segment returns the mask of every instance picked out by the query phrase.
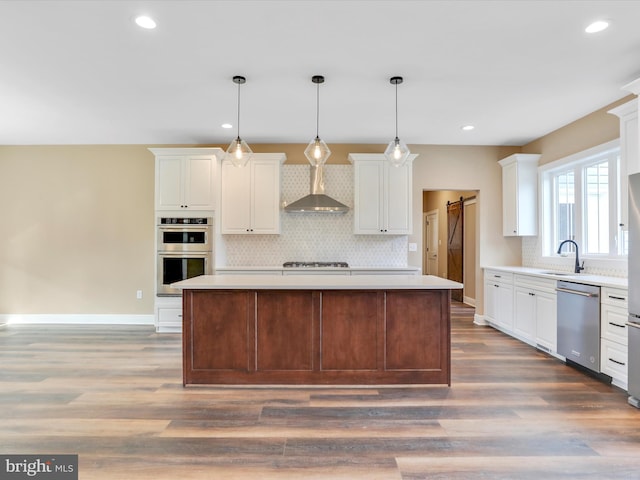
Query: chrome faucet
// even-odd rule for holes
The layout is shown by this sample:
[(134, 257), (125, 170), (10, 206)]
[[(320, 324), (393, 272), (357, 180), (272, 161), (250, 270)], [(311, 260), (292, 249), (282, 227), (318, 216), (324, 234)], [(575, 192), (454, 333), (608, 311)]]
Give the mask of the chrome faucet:
[(565, 240), (561, 242), (557, 251), (557, 254), (560, 254), (563, 246), (565, 243), (569, 243), (574, 245), (575, 249), (575, 267), (574, 272), (576, 273), (580, 273), (580, 271), (584, 270), (584, 261), (582, 262), (582, 266), (580, 265), (579, 258), (578, 245), (575, 241), (571, 240)]

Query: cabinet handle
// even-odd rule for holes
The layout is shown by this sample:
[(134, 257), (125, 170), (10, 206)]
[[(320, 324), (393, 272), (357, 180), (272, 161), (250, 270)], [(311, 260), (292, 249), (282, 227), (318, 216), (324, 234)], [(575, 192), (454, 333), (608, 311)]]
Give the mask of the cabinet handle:
[(501, 275), (494, 275), (494, 278), (501, 278)]
[(609, 362), (610, 361), (619, 365), (624, 366), (627, 364), (613, 359), (611, 358), (609, 358)]
[(535, 293), (531, 292), (529, 292), (527, 293), (531, 296), (535, 296)]
[(611, 295), (608, 295), (609, 298), (612, 299), (625, 301), (627, 299), (624, 297), (615, 296)]
[(625, 325), (621, 325), (616, 323), (610, 322), (609, 323), (610, 325), (621, 328), (625, 328)]

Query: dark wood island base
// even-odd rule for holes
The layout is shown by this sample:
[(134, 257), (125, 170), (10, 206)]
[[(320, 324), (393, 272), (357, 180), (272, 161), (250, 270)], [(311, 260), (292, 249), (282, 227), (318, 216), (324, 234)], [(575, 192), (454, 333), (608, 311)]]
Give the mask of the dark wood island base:
[(400, 290), (262, 290), (184, 289), (183, 295), (183, 385), (206, 384), (260, 385), (270, 384), (323, 385), (450, 384), (450, 289)]

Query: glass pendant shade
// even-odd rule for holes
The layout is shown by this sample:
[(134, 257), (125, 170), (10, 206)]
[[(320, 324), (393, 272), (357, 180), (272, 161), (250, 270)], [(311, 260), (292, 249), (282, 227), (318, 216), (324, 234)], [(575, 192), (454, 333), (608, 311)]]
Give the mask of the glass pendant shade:
[(315, 75), (312, 77), (312, 81), (316, 86), (316, 137), (312, 140), (304, 151), (306, 157), (312, 166), (322, 166), (331, 154), (330, 150), (325, 142), (319, 138), (319, 85), (325, 82), (324, 76), (319, 75)]
[(252, 150), (245, 141), (238, 136), (236, 139), (231, 142), (226, 152), (226, 159), (231, 161), (235, 166), (240, 167), (244, 167), (249, 161), (253, 154)]
[(398, 167), (403, 166), (406, 162), (410, 154), (410, 151), (406, 144), (397, 137), (389, 143), (384, 153), (386, 158), (393, 166)]
[(397, 86), (403, 82), (403, 77), (395, 76), (390, 79), (390, 83), (395, 86), (395, 138), (388, 145), (384, 153), (385, 157), (393, 166), (398, 167), (403, 166), (406, 162), (410, 154), (410, 151), (406, 144), (399, 139), (398, 134), (398, 105)]
[(304, 153), (311, 165), (318, 166), (324, 165), (331, 153), (330, 150), (326, 143), (317, 136), (315, 139), (311, 141), (305, 150)]
[(239, 167), (244, 167), (249, 161), (253, 154), (252, 150), (245, 141), (241, 139), (240, 134), (240, 86), (246, 82), (246, 78), (242, 76), (237, 75), (233, 77), (233, 82), (238, 86), (237, 97), (237, 137), (230, 144), (226, 151), (225, 160), (231, 161), (234, 166)]

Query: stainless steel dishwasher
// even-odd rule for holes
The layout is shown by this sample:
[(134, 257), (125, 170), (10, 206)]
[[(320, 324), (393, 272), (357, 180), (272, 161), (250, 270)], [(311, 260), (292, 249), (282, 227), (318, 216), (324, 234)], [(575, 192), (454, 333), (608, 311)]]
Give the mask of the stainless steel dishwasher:
[(572, 362), (595, 372), (600, 372), (600, 287), (564, 281), (557, 281), (557, 352), (566, 358), (568, 365)]

